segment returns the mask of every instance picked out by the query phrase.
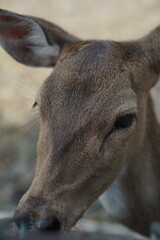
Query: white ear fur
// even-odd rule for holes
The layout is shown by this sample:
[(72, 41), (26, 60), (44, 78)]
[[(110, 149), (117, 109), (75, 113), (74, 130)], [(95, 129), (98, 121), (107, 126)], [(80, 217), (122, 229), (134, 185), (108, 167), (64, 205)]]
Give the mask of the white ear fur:
[(31, 32), (29, 36), (27, 38), (28, 42), (35, 46), (33, 48), (32, 50), (34, 55), (38, 58), (43, 59), (43, 66), (48, 66), (52, 63), (50, 61), (55, 58), (59, 56), (60, 52), (60, 48), (58, 45), (58, 44), (49, 45), (49, 43), (48, 43), (45, 35), (43, 31), (39, 25), (37, 24), (33, 24), (35, 25), (31, 26)]

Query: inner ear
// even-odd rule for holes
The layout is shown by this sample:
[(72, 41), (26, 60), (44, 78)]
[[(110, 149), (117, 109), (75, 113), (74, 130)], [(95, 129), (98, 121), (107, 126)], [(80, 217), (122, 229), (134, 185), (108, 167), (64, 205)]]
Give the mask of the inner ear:
[(6, 51), (10, 54), (18, 61), (27, 65), (36, 66), (50, 66), (54, 65), (54, 59), (59, 55), (60, 49), (57, 44), (49, 45), (46, 38), (45, 34), (40, 25), (39, 25), (31, 19), (26, 17), (17, 15), (11, 16), (0, 15), (0, 42)]
[(27, 65), (34, 66), (54, 66), (64, 46), (71, 43), (76, 41), (76, 38), (70, 35), (66, 32), (57, 26), (42, 19), (39, 19), (34, 17), (30, 17), (24, 16), (7, 11), (3, 10), (0, 10), (0, 43), (5, 50), (13, 57), (18, 61)]
[(7, 41), (12, 40), (10, 39), (14, 40), (25, 37), (28, 35), (29, 35), (30, 29), (29, 30), (30, 25), (26, 22), (23, 20), (14, 16), (8, 16), (0, 15), (1, 27), (0, 27), (2, 38), (6, 38)]

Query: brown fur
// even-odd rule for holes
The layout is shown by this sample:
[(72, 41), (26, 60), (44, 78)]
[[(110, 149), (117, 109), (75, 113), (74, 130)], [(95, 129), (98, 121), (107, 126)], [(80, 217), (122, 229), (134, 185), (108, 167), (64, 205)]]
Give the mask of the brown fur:
[[(62, 230), (67, 230), (71, 228), (89, 206), (103, 193), (108, 189), (111, 193), (111, 197), (116, 198), (112, 193), (114, 189), (114, 183), (118, 181), (120, 191), (124, 199), (127, 210), (125, 214), (112, 214), (116, 219), (142, 234), (148, 234), (151, 221), (160, 221), (159, 209), (160, 205), (160, 175), (159, 125), (157, 121), (149, 91), (158, 80), (160, 69), (160, 26), (147, 36), (137, 41), (125, 42), (99, 41), (81, 41), (62, 30), (58, 27), (41, 19), (32, 18), (32, 23), (25, 17), (14, 14), (18, 21), (23, 21), (25, 28), (25, 21), (32, 25), (38, 22), (45, 33), (49, 45), (57, 44), (60, 48), (60, 54), (52, 58), (55, 65), (53, 73), (44, 82), (40, 90), (37, 100), (40, 116), (40, 131), (37, 154), (37, 164), (35, 177), (30, 188), (20, 201), (16, 215), (27, 214), (33, 222), (52, 216), (57, 216), (62, 225)], [(112, 132), (111, 131), (118, 116), (123, 116), (129, 113), (137, 113), (137, 120), (129, 128)], [(1, 29), (3, 28), (0, 23), (0, 34), (2, 46), (20, 61), (24, 63), (23, 54), (19, 57), (19, 50), (8, 49)], [(0, 11), (0, 15), (12, 15), (13, 13)], [(6, 31), (10, 32), (11, 25)], [(44, 63), (42, 58), (40, 63)], [(32, 65), (36, 65), (33, 60)]]

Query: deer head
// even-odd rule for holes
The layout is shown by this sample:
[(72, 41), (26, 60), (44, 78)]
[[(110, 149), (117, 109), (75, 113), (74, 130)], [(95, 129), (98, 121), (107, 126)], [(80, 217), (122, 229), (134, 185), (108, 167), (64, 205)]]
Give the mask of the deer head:
[(16, 212), (16, 217), (24, 216), (29, 229), (39, 229), (68, 230), (73, 226), (87, 208), (101, 195), (114, 180), (124, 165), (133, 160), (140, 149), (145, 135), (147, 99), (150, 90), (158, 80), (158, 76), (160, 68), (160, 26), (147, 36), (136, 41), (125, 42), (105, 41), (83, 41), (73, 36), (51, 23), (38, 18), (23, 16), (2, 10), (0, 10), (0, 43), (7, 52), (19, 62), (32, 66), (39, 66), (54, 67), (52, 74), (46, 79), (41, 87), (35, 100), (34, 107), (38, 108), (40, 119), (40, 130), (37, 151), (37, 164), (35, 176), (30, 188), (22, 198)]

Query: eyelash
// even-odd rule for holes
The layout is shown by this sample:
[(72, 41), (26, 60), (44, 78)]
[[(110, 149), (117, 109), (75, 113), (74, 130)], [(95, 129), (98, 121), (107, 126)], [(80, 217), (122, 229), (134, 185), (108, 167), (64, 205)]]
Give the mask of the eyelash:
[(33, 110), (34, 109), (38, 106), (38, 102), (37, 104), (36, 100), (32, 106)]

